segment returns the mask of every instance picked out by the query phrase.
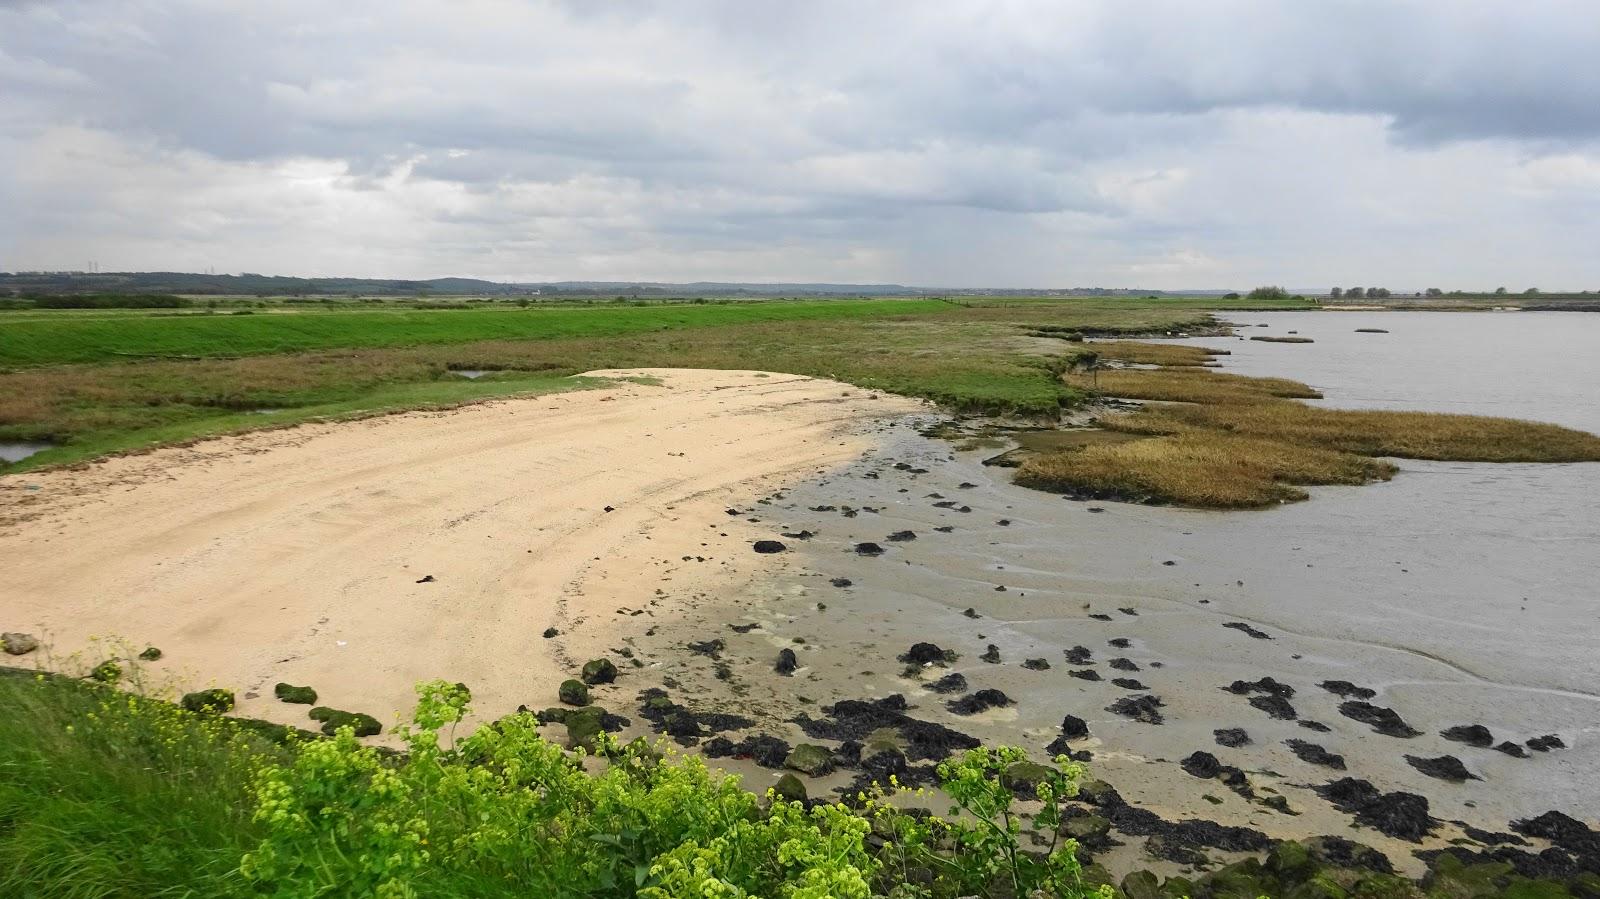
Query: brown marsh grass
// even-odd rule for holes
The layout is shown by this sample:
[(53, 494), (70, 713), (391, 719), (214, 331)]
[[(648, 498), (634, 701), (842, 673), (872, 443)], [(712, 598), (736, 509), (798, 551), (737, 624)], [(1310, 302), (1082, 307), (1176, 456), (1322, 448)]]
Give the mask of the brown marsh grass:
[(1021, 465), (1015, 480), (1023, 486), (1090, 497), (1140, 502), (1169, 503), (1208, 508), (1254, 508), (1309, 498), (1302, 485), (1357, 484), (1390, 478), (1397, 469), (1388, 462), (1335, 451), (1209, 431), (1194, 431), (1118, 444), (1100, 444), (1077, 451), (1037, 456)]

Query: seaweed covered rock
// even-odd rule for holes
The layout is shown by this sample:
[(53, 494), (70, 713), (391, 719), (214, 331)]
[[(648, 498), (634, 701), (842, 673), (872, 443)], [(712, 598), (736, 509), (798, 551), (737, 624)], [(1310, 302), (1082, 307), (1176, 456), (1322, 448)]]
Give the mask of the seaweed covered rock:
[(904, 653), (899, 656), (898, 660), (904, 663), (917, 665), (942, 664), (953, 662), (957, 659), (957, 655), (954, 651), (944, 649), (930, 642), (919, 642), (914, 644)]
[(979, 690), (972, 694), (946, 703), (946, 708), (954, 714), (966, 716), (977, 714), (992, 708), (1010, 706), (1014, 702), (1004, 693), (998, 689), (989, 688)]
[(222, 688), (211, 688), (206, 690), (188, 693), (181, 698), (180, 705), (189, 712), (204, 713), (226, 713), (235, 707), (235, 697), (233, 691)]
[(1320, 745), (1299, 739), (1289, 739), (1284, 742), (1299, 759), (1310, 764), (1326, 767), (1341, 771), (1346, 769), (1346, 761), (1342, 755), (1330, 752)]
[(1452, 726), (1440, 732), (1440, 736), (1447, 740), (1462, 743), (1479, 748), (1489, 748), (1494, 742), (1492, 734), (1488, 728), (1480, 724)]
[(1392, 709), (1375, 705), (1364, 701), (1346, 701), (1339, 706), (1340, 713), (1346, 717), (1368, 725), (1377, 733), (1398, 738), (1411, 738), (1420, 736), (1422, 732), (1410, 726)]
[(558, 700), (567, 705), (578, 707), (584, 707), (590, 704), (589, 688), (583, 682), (576, 679), (567, 679), (560, 684), (558, 690)]
[(315, 705), (319, 694), (310, 686), (298, 686), (283, 682), (278, 682), (274, 688), (274, 696), (282, 702), (293, 704)]
[(1048, 781), (1055, 772), (1047, 766), (1028, 760), (1023, 760), (1011, 764), (1002, 772), (1001, 781), (1004, 786), (1025, 799), (1034, 797), (1038, 786)]
[(1428, 799), (1419, 795), (1400, 791), (1382, 793), (1368, 781), (1347, 777), (1316, 788), (1316, 792), (1335, 806), (1353, 815), (1357, 823), (1371, 827), (1386, 835), (1413, 842), (1419, 842), (1425, 837), (1431, 834), (1437, 822), (1431, 817)]
[(792, 648), (783, 648), (780, 652), (774, 666), (774, 672), (784, 676), (792, 676), (793, 672), (799, 667), (797, 657)]
[(1460, 783), (1470, 780), (1481, 780), (1478, 776), (1471, 773), (1457, 757), (1449, 755), (1434, 757), (1421, 757), (1408, 754), (1403, 756), (1409, 765), (1427, 776), (1456, 783)]
[(1252, 741), (1247, 731), (1241, 728), (1214, 729), (1213, 734), (1217, 745), (1229, 748), (1236, 748), (1250, 744)]
[(355, 736), (362, 737), (377, 735), (382, 732), (382, 725), (377, 719), (364, 713), (354, 713), (318, 705), (309, 712), (310, 719), (321, 722), (321, 731), (324, 735), (333, 736), (340, 728), (348, 726), (353, 730)]
[(581, 680), (588, 685), (595, 685), (608, 684), (614, 682), (618, 674), (618, 668), (608, 659), (601, 658), (589, 661), (581, 669)]
[(1164, 718), (1160, 710), (1164, 703), (1159, 697), (1152, 694), (1123, 697), (1105, 708), (1106, 711), (1145, 723), (1159, 725), (1164, 724)]

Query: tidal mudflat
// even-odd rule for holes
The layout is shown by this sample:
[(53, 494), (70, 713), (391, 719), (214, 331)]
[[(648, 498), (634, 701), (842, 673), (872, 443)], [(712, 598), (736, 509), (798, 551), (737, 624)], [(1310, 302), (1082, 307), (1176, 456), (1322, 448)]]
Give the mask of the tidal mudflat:
[[(1555, 809), (1593, 819), (1600, 807), (1600, 666), (1592, 652), (1600, 627), (1591, 587), (1600, 537), (1600, 464), (1503, 465), (1401, 461), (1397, 478), (1371, 487), (1314, 488), (1312, 501), (1259, 512), (1210, 512), (1067, 500), (1013, 486), (1006, 471), (981, 464), (995, 449), (961, 452), (920, 434), (936, 419), (914, 415), (887, 426), (881, 447), (846, 467), (735, 510), (729, 519), (788, 545), (772, 564), (779, 574), (640, 637), (641, 655), (696, 702), (748, 714), (788, 741), (806, 739), (794, 721), (835, 700), (904, 695), (912, 714), (990, 742), (1090, 751), (1092, 769), (1147, 808), (1257, 827), (1275, 836), (1349, 834), (1404, 857), (1415, 845), (1351, 827), (1351, 817), (1321, 793), (1347, 775), (1427, 799), (1431, 818), (1500, 833), (1509, 821)], [(1237, 342), (1222, 363), (1227, 371), (1302, 378), (1325, 392), (1329, 403), (1363, 407), (1363, 391), (1380, 386), (1390, 408), (1434, 409), (1535, 419), (1600, 431), (1570, 390), (1600, 380), (1594, 357), (1517, 353), (1517, 326), (1535, 316), (1284, 314), (1260, 320), (1316, 338), (1312, 345)], [(914, 671), (899, 657), (921, 641), (956, 655)], [(1010, 702), (963, 715), (948, 704), (989, 688)], [(1244, 772), (1243, 789), (1210, 776), (1198, 750)], [(1600, 347), (1600, 322), (1562, 316), (1580, 344)], [(1068, 714), (1085, 722), (1089, 737), (1057, 742)], [(1417, 365), (1450, 367), (1457, 375), (1408, 376)], [(792, 675), (771, 671), (783, 649), (795, 654)], [(1437, 335), (1459, 321), (1466, 334), (1444, 347)], [(1440, 823), (1429, 840), (1463, 836), (1463, 828)], [(1390, 334), (1355, 333), (1374, 320)], [(1500, 361), (1519, 357), (1514, 379)], [(1428, 384), (1454, 391), (1446, 403)], [(1277, 795), (1287, 810), (1261, 804)]]

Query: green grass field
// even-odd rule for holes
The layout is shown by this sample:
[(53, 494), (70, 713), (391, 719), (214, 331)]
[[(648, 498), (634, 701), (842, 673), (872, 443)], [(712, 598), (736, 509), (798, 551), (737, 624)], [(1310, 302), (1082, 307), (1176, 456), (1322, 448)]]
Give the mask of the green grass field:
[[(1078, 328), (1165, 332), (1205, 325), (1214, 302), (1195, 298), (1094, 298), (1051, 300), (987, 297), (948, 302), (929, 300), (752, 301), (717, 305), (688, 303), (439, 310), (296, 310), (247, 315), (154, 312), (32, 311), (0, 315), (0, 363), (12, 369), (0, 374), (0, 440), (45, 441), (56, 446), (6, 470), (19, 471), (158, 444), (324, 417), (365, 414), (579, 386), (561, 379), (591, 369), (647, 366), (764, 369), (824, 377), (937, 401), (953, 409), (1051, 416), (1084, 396), (1059, 378), (1059, 362), (1073, 344), (1028, 336), (1044, 328), (1061, 337)], [(452, 373), (461, 369), (495, 370), (489, 377), (471, 382)]]

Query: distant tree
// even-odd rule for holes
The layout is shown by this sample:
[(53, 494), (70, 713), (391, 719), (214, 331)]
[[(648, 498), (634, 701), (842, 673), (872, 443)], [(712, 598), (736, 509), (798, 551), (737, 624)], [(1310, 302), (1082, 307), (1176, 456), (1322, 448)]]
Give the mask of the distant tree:
[(1331, 299), (1339, 299), (1343, 293), (1343, 289), (1339, 287), (1333, 287), (1330, 292)]
[(1230, 292), (1223, 295), (1223, 299), (1231, 300), (1235, 300), (1240, 299), (1240, 295), (1236, 292)]
[(1540, 291), (1537, 287), (1530, 287), (1524, 291), (1524, 295), (1531, 296), (1539, 295)]
[(1505, 295), (1508, 293), (1507, 288), (1503, 287), (1497, 287), (1494, 292), (1495, 295)]
[(1346, 297), (1358, 299), (1365, 297), (1365, 290), (1361, 287), (1353, 287), (1348, 289)]
[(1368, 298), (1387, 298), (1391, 296), (1391, 291), (1386, 288), (1369, 288), (1367, 294)]
[(1259, 286), (1250, 291), (1247, 298), (1253, 301), (1281, 301), (1289, 298), (1289, 293), (1284, 287), (1272, 285), (1273, 286)]
[(1434, 287), (1426, 288), (1426, 296), (1431, 297), (1439, 297), (1443, 296), (1443, 292), (1440, 288)]

